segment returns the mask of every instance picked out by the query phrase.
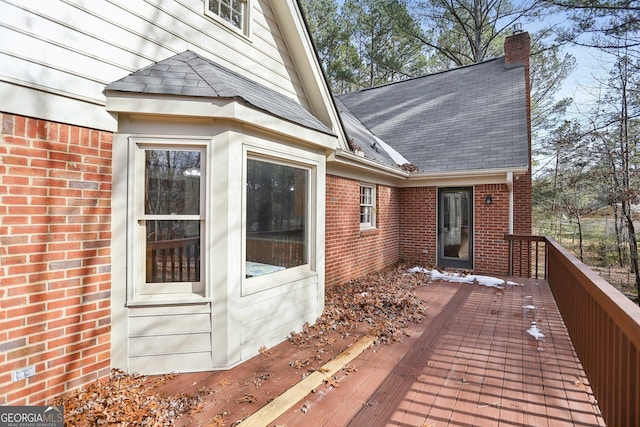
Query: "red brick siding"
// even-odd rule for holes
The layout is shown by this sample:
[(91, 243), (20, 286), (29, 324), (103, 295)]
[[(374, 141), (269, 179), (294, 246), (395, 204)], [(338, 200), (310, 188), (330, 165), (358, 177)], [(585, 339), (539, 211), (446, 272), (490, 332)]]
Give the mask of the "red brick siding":
[[(509, 192), (507, 186), (502, 184), (490, 184), (474, 186), (474, 271), (484, 273), (506, 275), (508, 271), (508, 243), (504, 239), (504, 235), (509, 233)], [(492, 195), (492, 203), (487, 205), (485, 201), (487, 195)]]
[[(509, 194), (506, 185), (478, 185), (474, 189), (474, 271), (496, 274), (506, 274), (508, 270), (508, 245), (503, 236), (508, 233), (509, 209)], [(437, 262), (437, 187), (410, 187), (400, 189), (401, 216), (400, 249), (400, 255), (403, 260), (427, 266), (435, 266)], [(485, 205), (485, 199), (488, 194), (492, 195), (493, 201), (492, 205)]]
[[(111, 220), (111, 167), (112, 133), (105, 132), (8, 114), (0, 113), (2, 128), (0, 151), (0, 240), (0, 380), (0, 404), (28, 405), (41, 404), (53, 396), (90, 382), (109, 373), (110, 366)], [(36, 369), (36, 376), (16, 382), (11, 381), (13, 371), (34, 365)]]
[(359, 201), (360, 181), (329, 175), (326, 180), (326, 286), (332, 286), (399, 262), (398, 240), (399, 236), (399, 205), (397, 188), (377, 185), (376, 190), (376, 230), (360, 230), (359, 216), (360, 208)]
[(437, 215), (437, 189), (433, 187), (409, 187), (400, 189), (401, 220), (400, 233), (400, 257), (405, 260), (427, 266), (435, 266), (437, 254), (436, 247)]

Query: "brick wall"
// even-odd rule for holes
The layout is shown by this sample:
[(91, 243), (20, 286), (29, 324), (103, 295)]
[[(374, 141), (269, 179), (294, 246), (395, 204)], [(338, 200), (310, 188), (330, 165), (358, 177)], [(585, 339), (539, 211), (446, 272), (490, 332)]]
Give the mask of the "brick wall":
[[(508, 244), (504, 239), (504, 234), (508, 233), (509, 210), (509, 194), (506, 185), (495, 185), (479, 185), (474, 187), (474, 271), (495, 274), (508, 274)], [(437, 187), (409, 187), (400, 189), (401, 216), (400, 245), (400, 257), (404, 260), (432, 268), (437, 264)], [(485, 199), (487, 195), (492, 195), (493, 201), (491, 205), (485, 205)]]
[[(504, 236), (509, 230), (509, 194), (508, 187), (503, 184), (490, 184), (474, 186), (474, 271), (479, 273), (498, 274), (504, 275), (508, 274), (508, 242), (504, 241)], [(492, 195), (492, 204), (486, 204), (485, 200), (487, 195)]]
[[(1, 113), (2, 131), (0, 138), (0, 241), (0, 397), (0, 404), (26, 405), (41, 404), (49, 398), (92, 381), (110, 372), (110, 302), (111, 280), (110, 266), (111, 214), (111, 133)], [(14, 382), (11, 373), (29, 366), (35, 366), (36, 376)]]
[(436, 248), (437, 216), (437, 189), (433, 187), (409, 187), (400, 189), (401, 220), (400, 233), (400, 255), (402, 259), (426, 266), (435, 266), (437, 254)]
[(376, 187), (376, 230), (360, 230), (359, 215), (360, 210), (359, 199), (360, 181), (329, 175), (328, 174), (326, 184), (326, 286), (332, 286), (399, 262), (398, 240), (399, 236), (399, 218), (398, 189), (380, 185)]

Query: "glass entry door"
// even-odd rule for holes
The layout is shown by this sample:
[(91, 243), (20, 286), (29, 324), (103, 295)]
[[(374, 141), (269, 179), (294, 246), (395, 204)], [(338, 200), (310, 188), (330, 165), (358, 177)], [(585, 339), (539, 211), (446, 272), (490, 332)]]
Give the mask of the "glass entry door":
[(472, 188), (440, 188), (438, 194), (439, 198), (438, 217), (438, 265), (444, 267), (471, 269), (473, 264), (472, 256), (473, 252), (472, 206), (473, 196)]

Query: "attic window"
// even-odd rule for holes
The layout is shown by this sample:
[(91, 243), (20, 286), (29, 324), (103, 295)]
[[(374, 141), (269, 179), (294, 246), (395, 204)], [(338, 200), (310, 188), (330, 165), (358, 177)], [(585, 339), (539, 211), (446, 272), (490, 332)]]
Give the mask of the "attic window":
[(207, 0), (207, 11), (214, 15), (218, 18), (224, 21), (239, 30), (245, 33), (247, 0)]

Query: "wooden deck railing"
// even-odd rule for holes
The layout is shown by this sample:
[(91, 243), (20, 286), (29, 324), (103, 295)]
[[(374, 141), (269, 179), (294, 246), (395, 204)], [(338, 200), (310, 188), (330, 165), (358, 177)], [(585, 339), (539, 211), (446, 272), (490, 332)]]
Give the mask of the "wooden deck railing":
[(505, 235), (505, 240), (509, 241), (509, 275), (513, 276), (542, 278), (546, 278), (546, 240), (544, 236), (521, 235)]
[[(551, 238), (540, 238), (530, 239), (531, 236), (509, 236), (512, 242), (544, 241), (546, 259), (545, 263), (546, 277), (569, 333), (575, 349), (580, 359), (607, 426), (640, 426), (640, 308)], [(518, 252), (514, 251), (511, 259), (518, 261)]]

